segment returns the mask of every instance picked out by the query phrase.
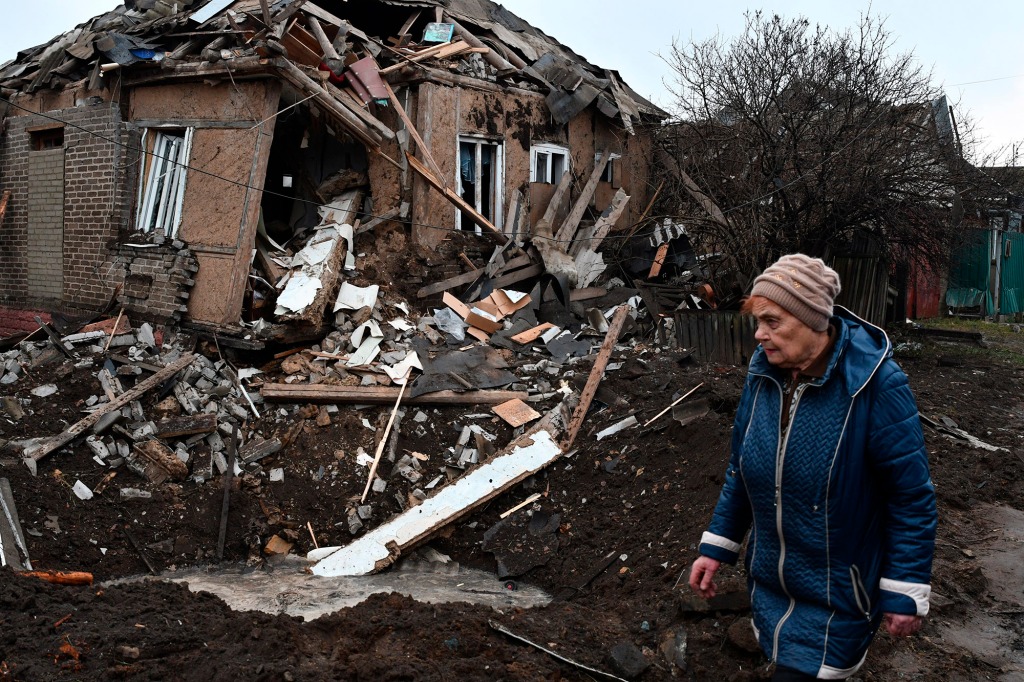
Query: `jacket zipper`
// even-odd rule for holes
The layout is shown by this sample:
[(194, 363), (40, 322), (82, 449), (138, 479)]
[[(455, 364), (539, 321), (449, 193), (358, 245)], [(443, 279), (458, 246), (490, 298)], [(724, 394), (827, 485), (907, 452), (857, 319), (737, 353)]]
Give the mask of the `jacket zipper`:
[(784, 580), (783, 569), (786, 551), (786, 547), (782, 524), (781, 489), (782, 476), (786, 450), (796, 411), (804, 389), (805, 385), (798, 386), (794, 394), (784, 438), (781, 429), (782, 409), (784, 405), (782, 387), (776, 382), (780, 392), (780, 426), (779, 443), (776, 456), (775, 489), (775, 500), (777, 532), (780, 543), (780, 549), (778, 565), (778, 577), (780, 585), (783, 591), (790, 600), (789, 606), (786, 612), (776, 625), (773, 635), (773, 643), (772, 660), (777, 660), (779, 638), (782, 627), (794, 611), (796, 603), (794, 598), (789, 593)]

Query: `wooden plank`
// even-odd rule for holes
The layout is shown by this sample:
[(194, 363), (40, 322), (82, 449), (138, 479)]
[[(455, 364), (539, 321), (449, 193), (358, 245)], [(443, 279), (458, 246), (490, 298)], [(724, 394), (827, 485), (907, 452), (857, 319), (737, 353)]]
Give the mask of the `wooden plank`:
[(497, 289), (521, 282), (534, 277), (538, 277), (545, 272), (544, 265), (536, 264), (499, 277), (493, 281), (493, 287)]
[(575, 410), (568, 427), (566, 436), (562, 443), (562, 451), (569, 451), (581, 427), (610, 358), (619, 335), (622, 330), (631, 306), (623, 304), (618, 307), (612, 319), (610, 326), (586, 384), (581, 394), (580, 401)]
[[(485, 274), (485, 269), (477, 269), (441, 281), (421, 288), (417, 293), (418, 298), (424, 298), (431, 295), (437, 294), (461, 285), (471, 283), (481, 276)], [(509, 271), (532, 264), (532, 259), (528, 256), (520, 256), (507, 262), (500, 272)]]
[(521, 344), (526, 344), (531, 343), (541, 336), (546, 331), (555, 327), (555, 325), (551, 323), (542, 323), (542, 324), (510, 337), (514, 341)]
[(314, 36), (322, 49), (325, 60), (341, 61), (341, 58), (326, 35), (318, 19), (312, 15), (307, 18), (307, 22)]
[(659, 246), (648, 275), (648, 280), (657, 277), (660, 273), (666, 258), (670, 244), (667, 242)]
[(572, 176), (568, 169), (563, 174), (552, 196), (538, 225), (546, 225), (550, 234), (550, 227), (553, 223), (559, 207), (572, 181)]
[(492, 411), (513, 428), (521, 426), (540, 418), (542, 415), (520, 399), (515, 399), (492, 407)]
[(587, 287), (589, 288), (577, 289), (570, 292), (570, 301), (573, 302), (593, 299), (602, 297), (608, 293), (608, 291), (602, 287)]
[(399, 31), (397, 35), (401, 36), (408, 34), (411, 29), (413, 25), (418, 19), (421, 14), (422, 10), (415, 10), (410, 16), (403, 25)]
[(383, 214), (375, 217), (371, 220), (357, 228), (354, 233), (356, 235), (362, 234), (371, 230), (380, 224), (399, 216), (402, 211), (401, 207), (396, 207)]
[(61, 434), (47, 439), (25, 453), (25, 462), (35, 476), (37, 470), (37, 463), (51, 453), (70, 442), (90, 428), (104, 415), (129, 404), (176, 374), (191, 363), (195, 356), (191, 353), (187, 353), (173, 363), (141, 382), (112, 401), (70, 427)]
[(573, 238), (584, 213), (591, 200), (610, 157), (609, 149), (605, 148), (600, 152), (600, 159), (595, 165), (594, 170), (569, 213), (555, 236), (555, 241), (566, 244), (562, 249), (568, 252), (568, 244)]
[(56, 348), (58, 350), (67, 357), (72, 360), (77, 360), (69, 350), (58, 333), (48, 324), (42, 321), (41, 317), (37, 315), (33, 317), (41, 330), (42, 329)]
[(449, 188), (426, 166), (407, 151), (406, 156), (411, 168), (422, 177), (432, 187), (438, 191), (468, 217), (475, 224), (483, 228), (483, 234), (494, 240), (500, 245), (504, 245), (509, 242), (509, 237), (496, 227), (488, 220), (467, 203), (457, 194)]
[[(261, 393), (265, 400), (298, 403), (309, 402), (319, 404), (390, 404), (395, 401), (400, 391), (399, 387), (384, 387), (380, 386), (358, 387), (270, 383), (262, 386)], [(484, 390), (460, 392), (446, 390), (425, 394), (404, 400), (406, 405), (489, 405), (498, 404), (515, 399), (526, 399), (529, 395), (524, 392), (501, 390)]]
[(260, 6), (262, 11), (263, 21), (264, 25), (268, 28), (272, 27), (272, 22), (270, 9), (269, 5), (268, 0), (260, 0)]
[[(384, 76), (400, 69), (411, 63), (415, 63), (436, 56), (445, 49), (451, 46), (453, 43), (447, 42), (435, 45), (417, 52), (411, 56), (406, 56), (402, 55), (405, 61), (390, 66), (380, 70), (380, 75)], [(462, 41), (457, 41), (468, 48), (472, 46)]]
[(215, 432), (218, 426), (216, 414), (208, 413), (167, 418), (156, 423), (155, 436), (164, 440), (183, 436)]
[[(503, 231), (511, 237), (517, 236), (518, 228), (518, 224), (520, 213), (520, 209), (522, 202), (522, 194), (520, 190), (516, 189), (512, 193), (503, 227)], [(2, 216), (0, 216), (0, 222), (2, 222)]]
[(302, 6), (302, 10), (308, 14), (328, 23), (336, 27), (342, 27), (343, 20), (315, 4), (307, 1)]
[(587, 240), (576, 240), (569, 249), (570, 256), (576, 257), (583, 249), (595, 251), (599, 248), (604, 239), (618, 220), (628, 204), (630, 196), (625, 194), (624, 190), (620, 188), (614, 196), (610, 205), (602, 214), (595, 224), (591, 237)]

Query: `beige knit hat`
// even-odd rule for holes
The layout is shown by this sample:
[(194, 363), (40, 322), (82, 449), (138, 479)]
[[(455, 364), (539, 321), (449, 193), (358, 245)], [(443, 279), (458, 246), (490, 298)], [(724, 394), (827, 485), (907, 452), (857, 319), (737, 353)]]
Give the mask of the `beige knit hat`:
[(751, 296), (762, 296), (779, 305), (817, 332), (826, 330), (833, 311), (833, 301), (840, 291), (841, 286), (838, 274), (820, 259), (809, 257), (803, 254), (790, 254), (782, 257), (754, 280)]

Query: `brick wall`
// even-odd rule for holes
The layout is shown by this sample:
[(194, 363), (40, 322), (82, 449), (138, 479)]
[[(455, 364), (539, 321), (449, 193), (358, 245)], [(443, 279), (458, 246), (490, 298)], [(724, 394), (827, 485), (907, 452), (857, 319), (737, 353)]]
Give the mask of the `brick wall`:
[[(68, 311), (97, 310), (108, 303), (121, 280), (110, 251), (122, 229), (130, 223), (129, 163), (137, 158), (137, 154), (120, 145), (130, 143), (117, 104), (101, 103), (48, 112), (46, 116), (28, 115), (8, 118), (6, 134), (0, 140), (0, 188), (12, 191), (4, 223), (0, 230), (0, 305), (19, 307), (37, 306)], [(52, 202), (61, 202), (57, 197), (40, 198), (44, 205), (35, 205), (30, 172), (35, 156), (61, 152), (64, 158), (62, 266), (62, 281), (50, 280), (42, 286), (34, 273), (45, 273), (56, 266), (57, 259), (51, 255), (36, 252), (35, 223), (39, 210), (48, 224), (57, 211)], [(65, 122), (63, 149), (54, 151), (32, 151), (31, 128), (54, 125), (53, 119)]]
[(178, 321), (187, 310), (187, 305), (195, 274), (199, 269), (198, 261), (184, 243), (178, 240), (166, 240), (163, 236), (137, 235), (130, 242), (116, 246), (113, 264), (119, 278), (123, 278), (124, 286), (118, 299), (133, 320), (141, 319), (159, 323)]

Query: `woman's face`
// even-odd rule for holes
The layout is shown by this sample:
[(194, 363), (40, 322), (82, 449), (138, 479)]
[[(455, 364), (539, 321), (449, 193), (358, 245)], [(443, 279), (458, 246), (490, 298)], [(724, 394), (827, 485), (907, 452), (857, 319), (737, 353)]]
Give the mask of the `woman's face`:
[(817, 332), (775, 303), (762, 297), (757, 297), (752, 303), (752, 312), (757, 322), (755, 338), (762, 346), (769, 362), (779, 368), (803, 370), (807, 368), (822, 350), (823, 337), (827, 338), (827, 332)]

